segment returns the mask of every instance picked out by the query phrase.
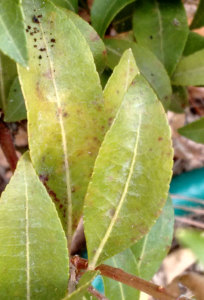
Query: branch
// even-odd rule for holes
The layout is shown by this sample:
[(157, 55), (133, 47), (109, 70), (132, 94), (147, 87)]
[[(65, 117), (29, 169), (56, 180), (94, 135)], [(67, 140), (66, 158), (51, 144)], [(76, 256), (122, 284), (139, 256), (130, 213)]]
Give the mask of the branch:
[[(106, 265), (101, 265), (99, 266), (95, 269), (100, 271), (101, 275), (105, 276), (120, 282), (143, 292), (152, 296), (157, 299), (162, 300), (176, 300), (176, 298), (167, 292), (165, 288), (161, 286), (158, 286), (152, 283), (138, 277), (125, 272), (123, 270)], [(80, 256), (75, 256), (73, 257), (72, 257), (71, 261), (78, 271), (79, 270), (84, 270), (88, 268), (88, 261), (85, 259), (78, 257)]]
[(100, 293), (95, 289), (91, 286), (88, 288), (88, 292), (98, 299), (101, 300), (108, 300), (104, 295)]
[(4, 154), (9, 164), (12, 171), (13, 173), (15, 169), (17, 164), (18, 159), (14, 145), (11, 133), (9, 129), (3, 121), (4, 120), (0, 119), (0, 144)]

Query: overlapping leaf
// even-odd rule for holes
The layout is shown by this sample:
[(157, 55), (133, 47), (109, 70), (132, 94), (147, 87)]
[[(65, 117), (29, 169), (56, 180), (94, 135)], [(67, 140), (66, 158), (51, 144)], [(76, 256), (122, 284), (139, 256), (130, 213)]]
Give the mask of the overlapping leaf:
[(71, 12), (71, 11), (66, 10), (67, 15), (68, 17), (75, 25), (78, 28), (85, 38), (92, 52), (97, 69), (100, 74), (104, 69), (106, 61), (106, 51), (105, 46), (103, 42), (97, 33), (89, 23), (85, 21), (80, 17), (76, 14)]
[(26, 44), (26, 40), (24, 27), (22, 11), (21, 6), (19, 0), (8, 0), (4, 1), (0, 1), (0, 50), (5, 54), (17, 62), (25, 66), (27, 65), (28, 59)]
[(196, 12), (193, 20), (190, 27), (192, 29), (199, 28), (203, 26), (204, 26), (204, 0), (200, 0), (199, 5)]
[(135, 0), (94, 0), (93, 5), (91, 10), (91, 14), (92, 24), (100, 36), (104, 35), (107, 28), (110, 23), (119, 11), (121, 10), (127, 5), (133, 2)]
[(182, 58), (177, 67), (173, 75), (172, 79), (172, 83), (175, 85), (187, 86), (190, 85), (204, 85), (204, 49), (201, 50), (196, 52), (188, 56)]
[(2, 108), (4, 112), (6, 109), (7, 100), (9, 93), (11, 85), (17, 74), (16, 65), (11, 59), (0, 52), (0, 108)]
[(173, 0), (164, 1), (162, 0), (144, 0), (138, 0), (135, 6), (135, 10), (133, 20), (133, 27), (136, 39), (138, 43), (150, 49), (165, 66), (169, 74), (172, 74), (182, 54), (188, 35), (188, 27), (186, 15), (185, 10), (181, 1)]
[[(158, 269), (163, 259), (167, 253), (172, 241), (174, 225), (174, 213), (172, 203), (169, 197), (159, 218), (148, 234), (136, 244), (127, 249), (123, 252), (104, 262), (114, 267), (120, 268), (127, 272), (140, 277), (149, 281)], [(115, 300), (117, 294), (117, 299), (138, 299), (139, 293), (138, 291), (134, 289), (106, 277), (103, 277), (104, 284), (105, 288), (105, 294), (109, 300)]]
[(107, 63), (110, 68), (113, 68), (117, 64), (119, 59), (122, 54), (126, 49), (131, 48), (133, 52), (135, 58), (139, 69), (141, 73), (148, 81), (155, 91), (159, 98), (162, 102), (165, 108), (167, 108), (170, 101), (170, 96), (172, 92), (170, 80), (167, 73), (162, 64), (152, 52), (137, 44), (133, 42), (123, 40), (113, 39), (106, 39), (105, 42), (108, 53)]
[(118, 110), (121, 104), (125, 94), (136, 75), (140, 73), (136, 65), (134, 57), (132, 52), (131, 49), (125, 51), (120, 60), (118, 64), (114, 69), (112, 74), (109, 79), (106, 85), (103, 93), (104, 97), (104, 102), (105, 110), (106, 118), (107, 116), (109, 127), (115, 117)]
[(23, 156), (18, 164), (17, 169), (1, 198), (0, 203), (0, 294), (2, 300), (13, 299), (35, 299), (44, 300), (53, 299), (60, 300), (65, 295), (68, 282), (68, 256), (65, 235), (59, 219), (54, 205), (45, 188), (38, 178), (32, 166), (28, 153)]
[(199, 143), (203, 143), (204, 145), (204, 117), (201, 118), (183, 127), (178, 129), (178, 131), (179, 133), (187, 138)]
[(107, 133), (102, 145), (95, 163), (94, 171), (85, 200), (84, 217), (84, 222), (90, 268), (93, 268), (100, 263), (105, 260), (129, 247), (147, 233), (150, 228), (159, 214), (166, 200), (171, 175), (172, 159), (172, 152), (170, 134), (165, 114), (161, 104), (147, 82), (141, 76), (137, 76), (135, 81), (130, 87), (128, 92), (125, 97), (118, 113), (110, 129)]
[(13, 82), (11, 86), (9, 94), (7, 99), (5, 111), (4, 109), (4, 120), (7, 122), (14, 122), (26, 119), (27, 117), (24, 99), (22, 93), (18, 77), (16, 77)]
[(53, 3), (62, 7), (69, 9), (73, 11), (77, 11), (78, 7), (78, 0), (52, 0)]
[(38, 174), (46, 186), (56, 205), (70, 242), (72, 231), (76, 226), (82, 211), (83, 200), (92, 171), (93, 165), (104, 133), (103, 118), (103, 97), (99, 77), (96, 71), (92, 54), (84, 38), (63, 10), (53, 5), (48, 1), (41, 7), (41, 0), (25, 0), (23, 4), (28, 34), (28, 47), (30, 58), (28, 71), (20, 66), (19, 71), (20, 79), (26, 103), (28, 115), (28, 128), (31, 157)]
[(188, 106), (189, 102), (188, 92), (186, 87), (180, 86), (173, 86), (173, 94), (172, 92), (171, 102), (169, 106), (169, 110), (170, 110), (177, 113), (183, 113), (185, 108)]
[(184, 50), (183, 55), (186, 56), (187, 56), (202, 49), (204, 49), (204, 37), (199, 34), (190, 31), (188, 37)]

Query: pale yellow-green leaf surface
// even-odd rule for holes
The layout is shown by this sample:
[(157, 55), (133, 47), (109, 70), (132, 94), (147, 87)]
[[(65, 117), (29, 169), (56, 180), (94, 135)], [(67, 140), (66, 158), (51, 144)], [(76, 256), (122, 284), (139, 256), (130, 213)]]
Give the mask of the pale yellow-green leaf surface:
[(68, 262), (68, 255), (66, 238), (60, 221), (54, 205), (45, 188), (36, 174), (31, 163), (28, 152), (20, 159), (16, 170), (8, 185), (2, 195), (0, 202), (0, 300), (14, 299), (25, 300), (32, 300), (36, 299), (41, 300), (60, 300), (66, 293), (68, 282), (68, 273), (69, 269)]
[(148, 232), (159, 215), (166, 200), (172, 172), (172, 158), (173, 154), (171, 142), (170, 131), (164, 110), (150, 86), (143, 77), (139, 75), (130, 87), (112, 124), (104, 139), (95, 163), (93, 175), (89, 186), (85, 200), (84, 215), (84, 223), (90, 269), (94, 269), (96, 265), (127, 248), (137, 241)]
[(104, 134), (103, 117), (103, 97), (99, 77), (96, 71), (92, 54), (84, 37), (69, 18), (65, 12), (48, 1), (43, 4), (40, 0), (24, 0), (23, 5), (26, 20), (29, 57), (29, 70), (19, 67), (19, 75), (28, 114), (28, 131), (30, 152), (32, 161), (37, 172), (55, 203), (67, 234), (70, 243), (72, 232), (76, 227), (82, 212), (83, 202), (95, 159)]

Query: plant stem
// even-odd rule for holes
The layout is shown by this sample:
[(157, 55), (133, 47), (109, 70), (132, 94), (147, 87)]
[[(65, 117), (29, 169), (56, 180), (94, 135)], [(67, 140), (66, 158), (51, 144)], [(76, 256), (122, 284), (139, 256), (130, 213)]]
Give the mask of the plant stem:
[[(123, 270), (106, 265), (102, 264), (95, 269), (100, 271), (101, 275), (105, 276), (120, 282), (143, 292), (150, 295), (156, 299), (163, 300), (176, 300), (176, 298), (167, 292), (165, 288), (161, 286), (159, 286), (145, 280), (131, 274), (124, 272)], [(85, 259), (81, 258), (78, 256), (74, 256), (71, 260), (73, 264), (76, 268), (78, 270), (84, 270), (88, 268), (88, 261)]]
[(5, 123), (1, 118), (0, 121), (0, 144), (4, 154), (9, 164), (12, 171), (13, 173), (15, 169), (17, 164), (18, 159), (15, 148), (13, 143), (13, 139), (11, 133), (9, 129)]
[(88, 292), (98, 299), (101, 300), (108, 300), (104, 295), (100, 293), (95, 289), (91, 286), (88, 288)]

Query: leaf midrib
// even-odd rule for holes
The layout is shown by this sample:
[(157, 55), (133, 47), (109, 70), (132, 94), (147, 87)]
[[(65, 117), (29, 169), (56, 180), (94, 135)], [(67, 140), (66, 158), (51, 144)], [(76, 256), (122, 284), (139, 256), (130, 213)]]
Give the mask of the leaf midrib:
[(3, 69), (2, 60), (2, 56), (0, 53), (0, 92), (2, 104), (3, 111), (5, 112), (6, 107), (6, 103), (5, 88), (4, 82)]
[(131, 179), (132, 175), (134, 171), (134, 167), (136, 162), (137, 157), (139, 140), (140, 134), (140, 129), (142, 120), (142, 116), (143, 115), (139, 114), (138, 126), (133, 155), (132, 161), (130, 167), (129, 172), (126, 183), (125, 184), (123, 192), (119, 201), (119, 203), (116, 210), (114, 215), (104, 236), (92, 260), (89, 265), (90, 270), (91, 269), (95, 269), (97, 262), (110, 236), (114, 226), (116, 222), (123, 204), (124, 204), (125, 199), (128, 189)]
[[(65, 169), (66, 183), (67, 203), (68, 207), (67, 208), (67, 232), (68, 248), (72, 247), (71, 246), (72, 230), (72, 209), (71, 190), (71, 186), (69, 170), (68, 155), (68, 150), (66, 140), (66, 133), (63, 120), (62, 113), (59, 113), (59, 122), (61, 131), (62, 141), (62, 146), (64, 154), (64, 163)], [(45, 37), (43, 27), (42, 29), (42, 24), (40, 21), (39, 26), (41, 30), (42, 37), (45, 44), (46, 51), (48, 60), (50, 65), (51, 77), (53, 84), (54, 89), (57, 102), (56, 101), (59, 111), (62, 111), (62, 107), (60, 99), (58, 92), (55, 76), (53, 64), (52, 59), (51, 61), (50, 55), (48, 49), (48, 44)], [(33, 0), (33, 4), (35, 7), (35, 4)]]

